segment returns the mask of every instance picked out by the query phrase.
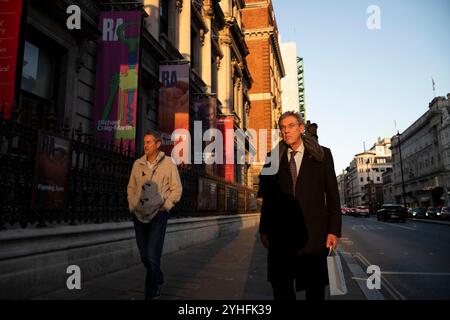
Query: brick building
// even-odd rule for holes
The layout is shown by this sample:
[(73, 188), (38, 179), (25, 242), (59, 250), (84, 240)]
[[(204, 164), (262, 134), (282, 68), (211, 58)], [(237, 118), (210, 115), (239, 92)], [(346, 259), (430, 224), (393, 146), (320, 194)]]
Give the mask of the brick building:
[[(281, 113), (281, 78), (285, 77), (285, 73), (279, 43), (279, 34), (274, 11), (271, 0), (246, 0), (246, 6), (242, 11), (242, 23), (246, 41), (250, 53), (247, 57), (247, 61), (250, 72), (254, 81), (250, 93), (250, 99), (252, 107), (250, 110), (250, 128), (257, 130), (278, 128), (277, 121)], [(254, 185), (258, 183), (257, 175), (258, 176), (262, 166), (263, 159), (257, 159), (260, 161), (252, 166)], [(267, 152), (272, 148), (270, 134), (267, 134)]]

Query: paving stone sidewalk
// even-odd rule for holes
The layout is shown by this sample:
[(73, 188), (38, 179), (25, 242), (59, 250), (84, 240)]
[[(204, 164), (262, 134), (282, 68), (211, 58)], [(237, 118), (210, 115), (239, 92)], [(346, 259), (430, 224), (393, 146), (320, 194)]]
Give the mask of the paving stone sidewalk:
[[(273, 296), (270, 284), (267, 280), (266, 260), (268, 251), (260, 244), (257, 227), (253, 227), (216, 239), (176, 252), (164, 255), (162, 259), (162, 267), (165, 277), (165, 284), (162, 290), (161, 299), (171, 300), (175, 299), (190, 300), (204, 299), (209, 300), (221, 299), (226, 300), (271, 300)], [(145, 268), (140, 264), (130, 268), (119, 271), (82, 283), (82, 290), (72, 290), (64, 289), (40, 296), (34, 299), (73, 299), (96, 300), (139, 300), (144, 298), (143, 284), (145, 277)], [(352, 276), (343, 259), (341, 258), (349, 292), (346, 296), (329, 297), (327, 292), (327, 299), (334, 300), (365, 300), (365, 296)], [(304, 292), (298, 292), (297, 299), (304, 299)]]

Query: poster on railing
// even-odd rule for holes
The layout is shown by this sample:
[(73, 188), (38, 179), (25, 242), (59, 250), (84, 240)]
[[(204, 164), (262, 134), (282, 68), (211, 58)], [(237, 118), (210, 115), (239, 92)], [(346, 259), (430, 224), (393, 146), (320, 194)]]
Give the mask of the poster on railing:
[(217, 211), (217, 183), (213, 180), (200, 177), (198, 181), (197, 210), (206, 210)]
[[(226, 182), (230, 182), (232, 183), (235, 181), (234, 176), (235, 165), (234, 164), (234, 136), (233, 132), (234, 124), (234, 117), (231, 115), (227, 116), (221, 116), (221, 118), (217, 119), (217, 129), (222, 133), (223, 139), (223, 164), (217, 164), (217, 174), (221, 177), (225, 178)], [(226, 134), (228, 129), (231, 134)]]
[(10, 119), (10, 109), (13, 104), (16, 90), (16, 80), (17, 62), (18, 54), (22, 12), (24, 4), (22, 0), (2, 0), (0, 3), (0, 112), (4, 111), (4, 119)]
[(251, 192), (247, 191), (247, 210), (254, 211), (252, 210), (257, 210), (257, 200), (254, 192)]
[(235, 211), (237, 210), (238, 200), (238, 192), (236, 188), (229, 186), (227, 186), (226, 189), (226, 211)]
[[(181, 132), (174, 135), (174, 139), (172, 142), (172, 133), (177, 129), (185, 129), (189, 133), (189, 83), (190, 67), (188, 63), (178, 64), (160, 65), (159, 74), (159, 78), (161, 85), (159, 92), (159, 115), (158, 123), (162, 138), (162, 143), (161, 150), (170, 156), (174, 146), (182, 141), (185, 141), (189, 137)], [(181, 159), (185, 159), (187, 155), (182, 153), (186, 150), (181, 150), (180, 154), (176, 155)]]
[(68, 186), (68, 181), (70, 166), (70, 159), (71, 149), (69, 140), (52, 134), (41, 132), (38, 140), (36, 162), (33, 187), (33, 206), (37, 209), (64, 209), (66, 191)]
[(139, 63), (140, 42), (142, 18), (142, 11), (109, 11), (107, 12), (100, 12), (99, 29), (102, 35), (98, 41), (97, 53), (96, 91), (95, 116), (96, 132), (97, 138), (102, 139), (109, 143), (113, 142), (116, 146), (122, 141), (125, 146), (131, 145), (132, 150), (135, 150), (136, 122), (138, 103)]

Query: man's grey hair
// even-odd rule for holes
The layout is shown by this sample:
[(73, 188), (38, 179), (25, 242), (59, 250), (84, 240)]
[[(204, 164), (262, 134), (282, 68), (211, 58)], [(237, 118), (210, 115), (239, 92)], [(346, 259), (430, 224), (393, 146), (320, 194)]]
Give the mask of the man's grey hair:
[(278, 120), (278, 125), (280, 128), (280, 124), (282, 120), (289, 116), (292, 116), (296, 118), (299, 124), (304, 124), (304, 121), (302, 117), (298, 112), (292, 111), (287, 111), (283, 113)]
[(152, 130), (150, 129), (149, 131), (148, 129), (144, 135), (144, 137), (148, 135), (152, 136), (154, 137), (156, 141), (162, 142), (162, 138), (160, 132), (156, 131), (157, 130)]

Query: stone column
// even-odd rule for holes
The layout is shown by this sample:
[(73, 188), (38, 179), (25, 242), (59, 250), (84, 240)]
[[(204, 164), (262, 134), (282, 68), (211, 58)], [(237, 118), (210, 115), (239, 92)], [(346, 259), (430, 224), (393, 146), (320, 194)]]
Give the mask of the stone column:
[(191, 0), (175, 0), (178, 9), (179, 15), (178, 37), (177, 35), (178, 41), (178, 49), (185, 59), (190, 61), (191, 51)]
[(220, 62), (220, 68), (218, 72), (218, 83), (219, 99), (223, 106), (223, 113), (231, 113), (231, 108), (230, 101), (232, 101), (233, 89), (232, 77), (231, 54), (231, 39), (228, 33), (228, 29), (226, 26), (225, 29), (221, 31), (219, 38), (221, 49), (224, 55)]
[(221, 0), (220, 2), (220, 6), (223, 12), (225, 17), (233, 15), (232, 14), (232, 0)]
[(146, 28), (153, 37), (158, 40), (159, 38), (159, 24), (160, 26), (159, 20), (160, 16), (159, 11), (159, 0), (143, 0), (144, 9), (148, 16), (145, 20), (145, 26)]
[(171, 43), (174, 47), (178, 49), (178, 34), (179, 18), (179, 14), (181, 9), (182, 8), (177, 5), (178, 1), (179, 0), (167, 0), (168, 2), (168, 13), (169, 17), (168, 26), (168, 35), (167, 35)]
[(243, 128), (243, 98), (242, 93), (243, 95), (242, 86), (242, 82), (241, 78), (237, 78), (236, 84), (237, 90), (237, 98), (235, 104), (235, 110), (238, 115), (240, 119), (240, 128)]
[(208, 29), (204, 31), (207, 32), (204, 36), (204, 40), (202, 44), (202, 55), (201, 53), (202, 59), (201, 76), (206, 85), (208, 93), (211, 93), (212, 64), (212, 54), (211, 39), (212, 35), (211, 26), (211, 21), (213, 14), (213, 10), (211, 0), (206, 0), (204, 6), (204, 13), (205, 23), (207, 28)]

